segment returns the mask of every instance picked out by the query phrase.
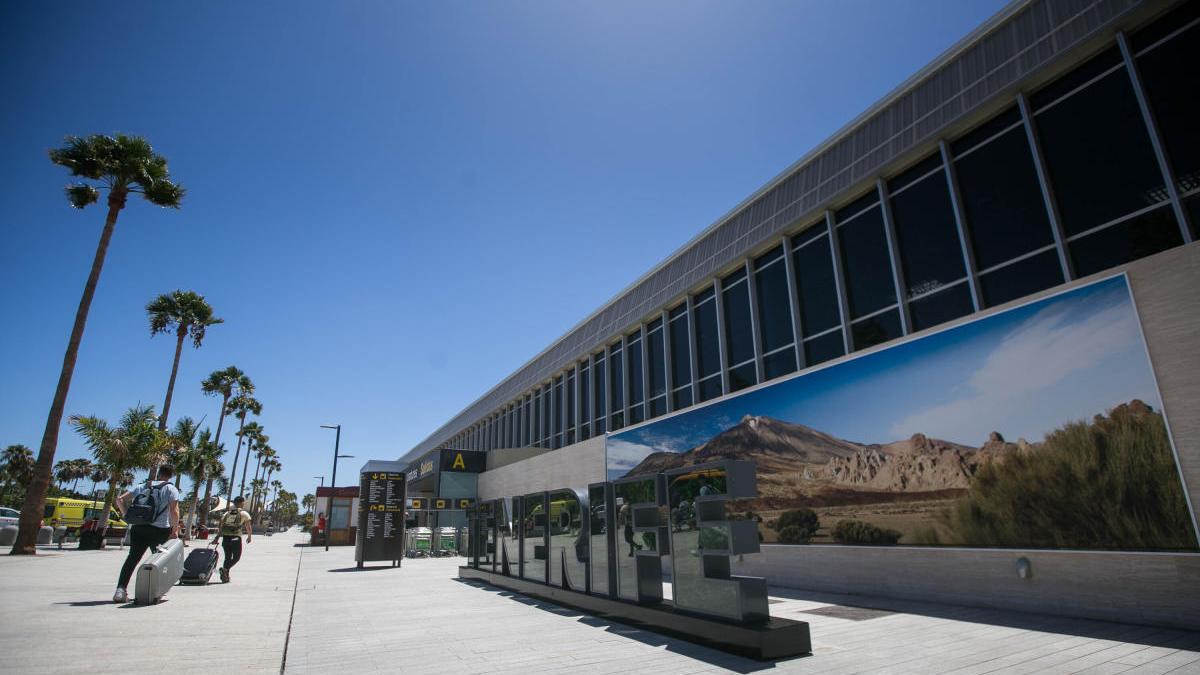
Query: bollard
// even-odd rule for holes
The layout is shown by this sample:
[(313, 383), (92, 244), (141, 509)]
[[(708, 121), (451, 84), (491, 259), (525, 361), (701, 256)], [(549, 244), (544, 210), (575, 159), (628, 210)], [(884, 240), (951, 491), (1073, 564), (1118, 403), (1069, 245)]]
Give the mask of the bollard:
[(15, 543), (19, 529), (16, 525), (10, 525), (0, 528), (0, 546), (11, 546)]
[(37, 540), (37, 545), (49, 545), (53, 543), (54, 527), (48, 526), (42, 526), (39, 530)]

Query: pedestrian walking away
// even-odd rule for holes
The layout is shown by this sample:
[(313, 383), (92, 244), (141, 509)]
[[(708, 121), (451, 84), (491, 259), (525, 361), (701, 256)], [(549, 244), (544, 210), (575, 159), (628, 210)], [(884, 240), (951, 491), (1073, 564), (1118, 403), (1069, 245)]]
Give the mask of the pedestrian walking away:
[(238, 496), (233, 501), (233, 506), (221, 518), (219, 532), (224, 553), (225, 561), (219, 571), (220, 578), (223, 583), (228, 583), (230, 579), (230, 570), (240, 559), (242, 552), (242, 542), (241, 535), (244, 531), (246, 538), (246, 545), (252, 542), (251, 516), (241, 508), (245, 501), (244, 496)]
[(117, 509), (130, 526), (130, 545), (127, 556), (121, 569), (113, 598), (114, 602), (123, 603), (128, 601), (127, 588), (133, 574), (146, 551), (178, 536), (180, 523), (179, 490), (169, 481), (174, 475), (174, 466), (164, 464), (159, 467), (157, 477), (161, 482), (146, 481), (147, 483), (121, 495), (115, 502)]

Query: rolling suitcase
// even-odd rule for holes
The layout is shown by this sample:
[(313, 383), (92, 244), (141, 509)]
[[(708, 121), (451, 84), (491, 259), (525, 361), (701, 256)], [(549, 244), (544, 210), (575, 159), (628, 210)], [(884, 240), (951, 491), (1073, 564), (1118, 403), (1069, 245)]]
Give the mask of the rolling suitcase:
[(217, 541), (213, 540), (212, 545), (192, 550), (184, 561), (182, 574), (180, 578), (180, 583), (186, 585), (202, 585), (207, 584), (217, 566), (219, 555), (216, 546)]
[(138, 569), (135, 582), (134, 602), (138, 604), (156, 604), (174, 584), (178, 582), (183, 570), (184, 557), (183, 553), (184, 549), (183, 542), (178, 539), (171, 539), (161, 546), (153, 548), (151, 555)]

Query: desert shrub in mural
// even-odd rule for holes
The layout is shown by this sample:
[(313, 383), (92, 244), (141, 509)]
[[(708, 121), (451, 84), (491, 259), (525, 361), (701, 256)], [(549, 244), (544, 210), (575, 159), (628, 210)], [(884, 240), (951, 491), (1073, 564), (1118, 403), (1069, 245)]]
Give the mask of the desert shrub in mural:
[(973, 477), (968, 494), (952, 506), (946, 519), (953, 542), (973, 546), (1140, 549), (1195, 549), (1196, 542), (1181, 483), (1160, 478), (1176, 472), (1163, 417), (1140, 401), (1133, 401), (1089, 422), (1075, 422), (1049, 434), (1044, 442), (982, 467)]
[(1115, 277), (916, 340), (829, 366), (608, 436), (608, 477), (637, 476), (718, 459), (752, 459), (758, 468), (759, 497), (744, 505), (758, 518), (765, 543), (971, 546), (976, 547), (1196, 550), (1197, 540), (1125, 277)]
[(833, 531), (833, 538), (839, 543), (861, 545), (888, 545), (897, 544), (902, 534), (897, 531), (878, 527), (865, 522), (854, 520), (844, 520), (838, 522)]

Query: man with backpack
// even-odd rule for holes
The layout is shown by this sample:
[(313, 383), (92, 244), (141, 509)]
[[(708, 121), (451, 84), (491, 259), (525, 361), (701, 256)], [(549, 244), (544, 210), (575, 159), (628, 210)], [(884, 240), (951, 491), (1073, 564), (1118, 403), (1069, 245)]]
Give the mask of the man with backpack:
[(116, 505), (123, 518), (130, 526), (130, 545), (127, 557), (121, 569), (116, 590), (113, 597), (114, 602), (123, 603), (128, 601), (127, 586), (146, 551), (178, 536), (180, 523), (179, 492), (170, 481), (174, 474), (174, 467), (164, 464), (159, 467), (157, 476), (161, 483), (150, 482), (123, 494), (116, 501)]
[(245, 501), (244, 496), (238, 496), (233, 501), (233, 505), (220, 519), (219, 532), (226, 561), (218, 571), (222, 582), (227, 584), (230, 580), (230, 570), (240, 559), (242, 551), (241, 533), (246, 532), (246, 545), (251, 542), (252, 537), (251, 516), (242, 507)]

